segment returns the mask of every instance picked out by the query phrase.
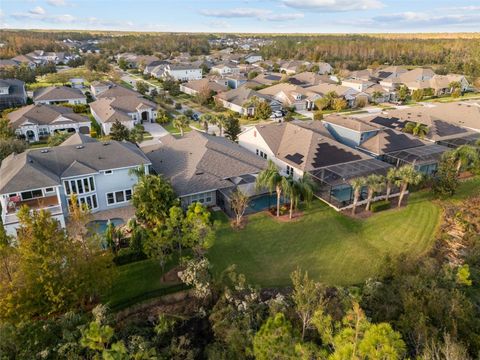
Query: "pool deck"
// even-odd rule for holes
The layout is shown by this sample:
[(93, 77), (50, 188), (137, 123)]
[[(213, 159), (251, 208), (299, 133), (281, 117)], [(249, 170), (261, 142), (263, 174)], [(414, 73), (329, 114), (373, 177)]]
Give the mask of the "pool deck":
[(109, 220), (114, 218), (118, 218), (122, 219), (127, 224), (128, 220), (135, 216), (135, 209), (132, 205), (128, 205), (130, 206), (121, 207), (109, 210), (102, 211), (98, 212), (92, 214), (92, 220)]

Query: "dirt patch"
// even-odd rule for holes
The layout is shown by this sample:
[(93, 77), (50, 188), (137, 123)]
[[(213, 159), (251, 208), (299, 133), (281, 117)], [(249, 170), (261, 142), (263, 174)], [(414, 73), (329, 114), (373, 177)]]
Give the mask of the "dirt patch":
[(299, 220), (304, 214), (302, 211), (294, 211), (293, 215), (292, 213), (292, 217), (290, 220), (289, 213), (282, 215), (281, 215), (277, 217), (276, 214), (273, 214), (269, 211), (267, 211), (267, 213), (270, 217), (279, 222), (294, 222)]
[(234, 219), (230, 221), (230, 226), (231, 224), (232, 229), (236, 230), (240, 230), (239, 231), (243, 229), (247, 226), (248, 222), (248, 216), (243, 216), (239, 225), (238, 226), (235, 219)]
[(182, 270), (182, 267), (178, 266), (176, 266), (170, 270), (162, 276), (161, 281), (161, 283), (174, 284), (179, 283), (182, 281), (181, 280), (178, 276), (178, 272)]

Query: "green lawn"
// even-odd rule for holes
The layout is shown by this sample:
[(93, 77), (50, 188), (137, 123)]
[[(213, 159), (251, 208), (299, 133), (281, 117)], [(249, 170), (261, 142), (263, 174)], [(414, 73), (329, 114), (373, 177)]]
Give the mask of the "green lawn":
[[(184, 289), (183, 284), (169, 284), (161, 283), (162, 273), (159, 263), (154, 260), (145, 260), (118, 267), (118, 273), (111, 289), (109, 293), (105, 295), (105, 301), (113, 310), (119, 310), (148, 299), (157, 297), (166, 294), (175, 292)], [(167, 271), (173, 267), (176, 263), (177, 259), (172, 259), (166, 266)]]
[[(406, 208), (391, 210), (379, 213), (365, 220), (356, 220), (338, 213), (319, 201), (315, 202), (302, 218), (293, 223), (280, 223), (263, 213), (250, 216), (246, 228), (240, 231), (233, 231), (223, 215), (216, 214), (222, 221), (215, 244), (209, 251), (209, 257), (217, 275), (229, 265), (236, 264), (238, 272), (245, 274), (249, 282), (263, 286), (281, 286), (289, 284), (289, 274), (298, 266), (305, 270), (315, 279), (334, 285), (343, 285), (358, 284), (375, 274), (386, 255), (396, 256), (402, 253), (420, 254), (429, 249), (434, 240), (434, 235), (440, 220), (441, 208), (432, 201), (428, 192), (420, 192), (412, 195)], [(480, 178), (463, 183), (455, 199), (464, 198), (480, 189)]]

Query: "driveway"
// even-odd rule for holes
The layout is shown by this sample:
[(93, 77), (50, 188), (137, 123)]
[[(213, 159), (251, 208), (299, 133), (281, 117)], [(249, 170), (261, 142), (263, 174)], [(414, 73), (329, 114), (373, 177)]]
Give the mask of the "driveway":
[(163, 128), (162, 126), (157, 123), (143, 123), (142, 125), (144, 126), (145, 130), (151, 134), (153, 138), (159, 138), (164, 136), (168, 134), (168, 131)]

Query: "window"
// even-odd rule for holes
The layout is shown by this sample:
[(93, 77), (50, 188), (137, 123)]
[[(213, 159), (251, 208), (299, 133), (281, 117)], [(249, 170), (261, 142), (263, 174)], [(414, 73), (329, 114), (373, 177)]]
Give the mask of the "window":
[(65, 180), (64, 182), (65, 192), (66, 195), (70, 195), (74, 193), (79, 195), (84, 194), (95, 191), (95, 187), (94, 183), (93, 176), (89, 176), (91, 177), (80, 178), (82, 179), (69, 180)]
[(103, 174), (108, 175), (110, 175), (114, 172), (111, 170), (107, 170), (103, 172), (105, 173)]
[(52, 187), (48, 187), (50, 188), (45, 188), (44, 192), (47, 194), (50, 193), (54, 193), (55, 191), (56, 190)]
[(293, 176), (294, 171), (292, 167), (288, 165), (286, 167), (286, 171), (287, 175), (292, 176)]
[(77, 200), (80, 205), (86, 204), (90, 210), (99, 208), (98, 207), (98, 204), (96, 194), (92, 194), (92, 195), (83, 196), (79, 197), (78, 198)]
[(22, 200), (26, 200), (38, 198), (43, 197), (43, 193), (42, 190), (34, 190), (30, 191), (26, 191), (21, 193), (21, 196)]
[(123, 203), (130, 201), (132, 197), (132, 191), (131, 189), (128, 189), (119, 191), (114, 192), (106, 193), (107, 205), (111, 205)]

